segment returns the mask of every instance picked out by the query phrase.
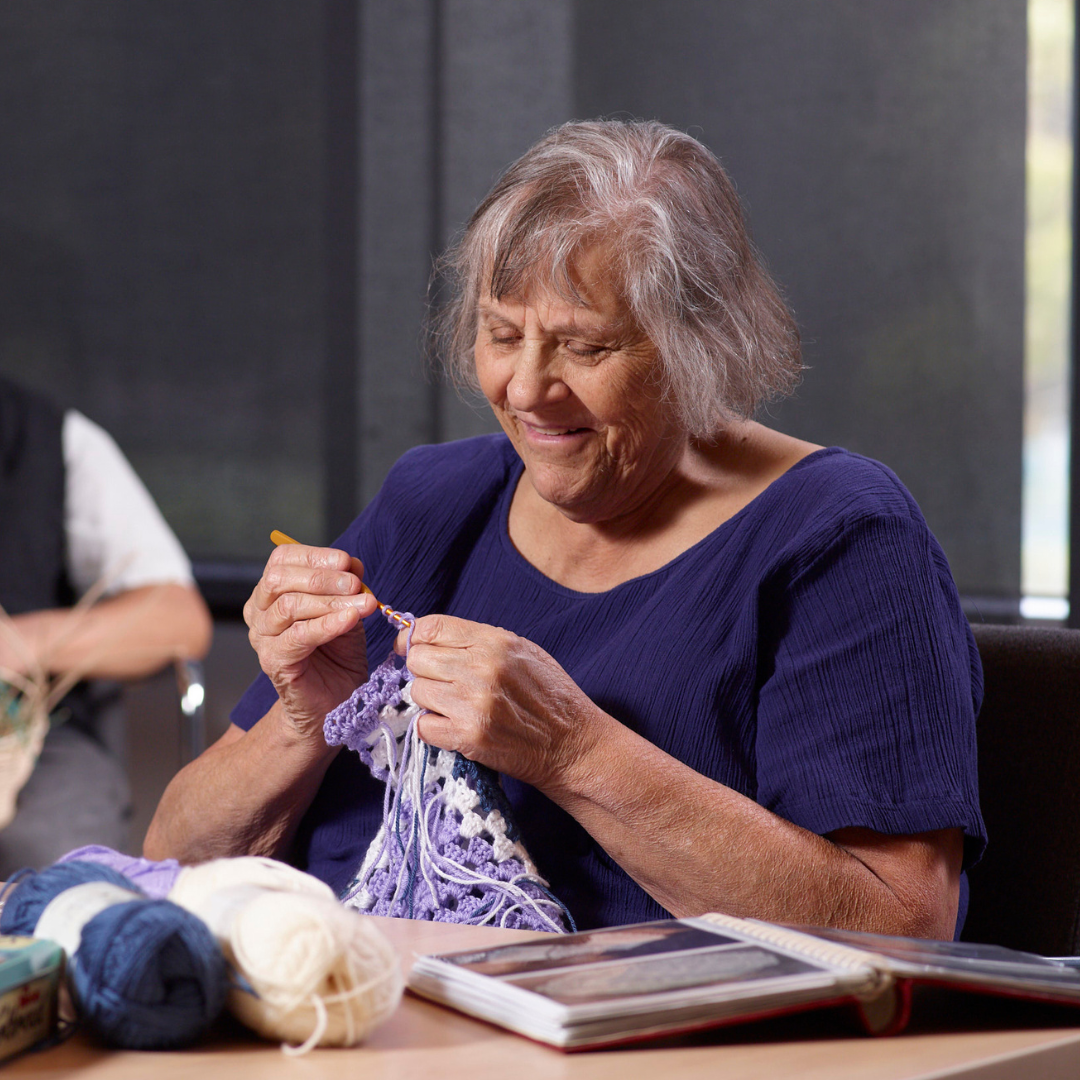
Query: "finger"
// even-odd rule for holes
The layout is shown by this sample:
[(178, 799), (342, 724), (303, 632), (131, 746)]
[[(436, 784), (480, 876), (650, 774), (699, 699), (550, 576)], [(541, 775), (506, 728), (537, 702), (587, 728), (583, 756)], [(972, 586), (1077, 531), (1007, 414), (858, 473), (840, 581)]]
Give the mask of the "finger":
[(268, 654), (273, 656), (279, 666), (287, 666), (303, 660), (320, 647), (354, 630), (360, 624), (360, 616), (356, 607), (344, 610), (336, 611), (318, 618), (295, 622), (274, 639), (273, 647)]
[[(435, 644), (447, 648), (466, 648), (474, 644), (487, 633), (495, 629), (473, 621), (445, 615), (428, 615), (416, 620), (411, 632), (411, 645), (426, 644)], [(400, 631), (395, 641), (395, 651), (400, 655), (404, 655), (410, 641), (408, 629)]]
[(484, 742), (484, 728), (464, 723), (452, 716), (448, 716), (432, 711), (426, 711), (417, 718), (416, 729), (419, 738), (428, 745), (444, 750), (455, 751), (474, 761), (494, 767), (499, 766), (496, 748)]
[(361, 576), (352, 567), (352, 562), (359, 564), (359, 560), (350, 560), (344, 553), (340, 553), (344, 558), (344, 565), (325, 566), (318, 563), (281, 561), (268, 563), (259, 582), (252, 594), (251, 600), (255, 607), (265, 610), (284, 594), (295, 592), (326, 596), (357, 595), (363, 591)]
[(412, 680), (409, 685), (411, 700), (422, 709), (432, 713), (444, 714), (452, 709), (448, 696), (439, 692), (446, 684), (439, 681), (434, 681), (424, 677), (417, 677)]
[(278, 636), (294, 623), (320, 618), (333, 612), (356, 609), (362, 618), (366, 618), (376, 610), (376, 602), (370, 593), (342, 595), (318, 595), (301, 592), (289, 592), (279, 596), (266, 610), (253, 610), (251, 628), (262, 636)]
[(428, 711), (417, 718), (416, 725), (417, 734), (424, 743), (442, 750), (455, 751), (469, 755), (459, 739), (458, 728), (453, 721), (440, 714)]
[(414, 703), (430, 713), (451, 719), (457, 725), (470, 728), (483, 724), (484, 718), (490, 715), (496, 704), (493, 694), (476, 690), (459, 681), (431, 679), (426, 677), (417, 677), (410, 684), (410, 695)]
[(300, 565), (330, 571), (346, 571), (362, 581), (364, 574), (364, 566), (360, 559), (340, 549), (330, 548), (305, 547), (300, 545), (284, 545), (277, 548), (268, 561), (273, 561), (275, 556), (284, 565)]
[(274, 549), (267, 561), (267, 566), (276, 565), (302, 565), (341, 570), (349, 570), (354, 563), (362, 571), (360, 560), (340, 549), (296, 544), (280, 545)]
[(487, 664), (488, 650), (481, 646), (469, 648), (444, 647), (440, 644), (418, 644), (414, 642), (408, 653), (408, 667), (415, 677), (440, 682), (476, 683), (490, 678), (491, 665)]

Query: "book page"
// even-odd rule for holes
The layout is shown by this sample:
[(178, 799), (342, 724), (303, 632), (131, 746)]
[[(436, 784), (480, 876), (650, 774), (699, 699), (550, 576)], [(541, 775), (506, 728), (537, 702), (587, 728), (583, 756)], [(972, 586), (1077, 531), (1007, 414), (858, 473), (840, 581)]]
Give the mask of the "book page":
[(889, 961), (888, 968), (896, 973), (916, 977), (949, 973), (976, 982), (987, 978), (1004, 977), (1075, 988), (1080, 994), (1080, 971), (1062, 961), (988, 944), (907, 938), (827, 928), (814, 928), (806, 933), (865, 951)]
[(635, 998), (652, 998), (656, 995), (692, 996), (705, 991), (715, 999), (766, 990), (766, 984), (780, 985), (791, 980), (808, 980), (817, 985), (830, 985), (834, 969), (810, 958), (778, 951), (769, 944), (722, 932), (719, 928), (674, 920), (605, 929), (482, 950), (441, 956), (437, 960), (463, 973), (495, 979), (507, 990), (527, 991), (555, 1004), (589, 1012), (608, 1003), (620, 1002), (625, 1007)]
[(679, 921), (646, 923), (567, 935), (486, 950), (445, 955), (441, 959), (480, 974), (495, 976), (520, 975), (535, 971), (547, 971), (637, 956), (646, 956), (728, 945), (741, 941), (711, 929), (701, 929)]
[[(660, 921), (543, 938), (481, 950), (417, 958), (408, 980), (413, 991), (537, 1039), (564, 1047), (594, 1046), (743, 1019), (792, 1009), (879, 996), (883, 977), (872, 967), (837, 966), (703, 920), (691, 919)], [(820, 947), (846, 953), (842, 947), (818, 941)]]

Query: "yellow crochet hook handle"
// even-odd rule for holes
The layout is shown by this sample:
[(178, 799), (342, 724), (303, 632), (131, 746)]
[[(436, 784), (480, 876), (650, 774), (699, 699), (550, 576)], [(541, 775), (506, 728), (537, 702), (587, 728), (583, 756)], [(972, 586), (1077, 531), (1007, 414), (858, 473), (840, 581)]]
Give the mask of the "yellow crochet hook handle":
[[(388, 606), (380, 602), (376, 599), (377, 607), (389, 618), (393, 619), (399, 624), (405, 627), (410, 627), (412, 623), (404, 619), (396, 612)], [(285, 544), (297, 544), (301, 543), (280, 531), (275, 529), (270, 534), (271, 541), (278, 546)], [(361, 580), (362, 591), (374, 595), (369, 587)]]

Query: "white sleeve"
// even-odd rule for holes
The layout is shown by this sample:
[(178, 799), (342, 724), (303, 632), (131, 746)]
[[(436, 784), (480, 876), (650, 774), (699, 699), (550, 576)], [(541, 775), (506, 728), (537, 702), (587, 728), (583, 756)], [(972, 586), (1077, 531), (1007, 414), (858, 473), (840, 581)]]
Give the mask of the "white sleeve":
[(63, 415), (62, 446), (65, 469), (65, 528), (67, 544), (67, 569), (72, 584), (79, 596), (104, 575), (109, 579), (107, 595), (150, 584), (175, 582), (189, 584), (193, 581), (190, 562), (150, 495), (110, 435), (80, 413), (70, 409)]

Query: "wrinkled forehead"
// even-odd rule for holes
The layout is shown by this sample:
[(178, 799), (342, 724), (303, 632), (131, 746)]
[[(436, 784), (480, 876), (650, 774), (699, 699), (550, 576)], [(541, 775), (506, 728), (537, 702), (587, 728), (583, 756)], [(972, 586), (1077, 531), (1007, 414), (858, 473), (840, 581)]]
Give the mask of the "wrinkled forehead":
[(553, 268), (550, 264), (524, 268), (512, 281), (505, 281), (501, 295), (495, 294), (494, 281), (498, 276), (489, 271), (483, 280), (488, 289), (482, 288), (477, 298), (478, 313), (483, 317), (519, 319), (522, 308), (532, 308), (550, 328), (568, 332), (575, 330), (590, 334), (620, 331), (637, 325), (619, 287), (616, 275), (610, 271), (609, 253), (601, 246), (581, 250), (564, 268)]
[(610, 242), (595, 239), (561, 250), (543, 246), (528, 253), (508, 251), (492, 253), (481, 276), (478, 301), (500, 301), (530, 305), (558, 302), (580, 310), (582, 314), (595, 313), (609, 320), (624, 321), (630, 316)]

